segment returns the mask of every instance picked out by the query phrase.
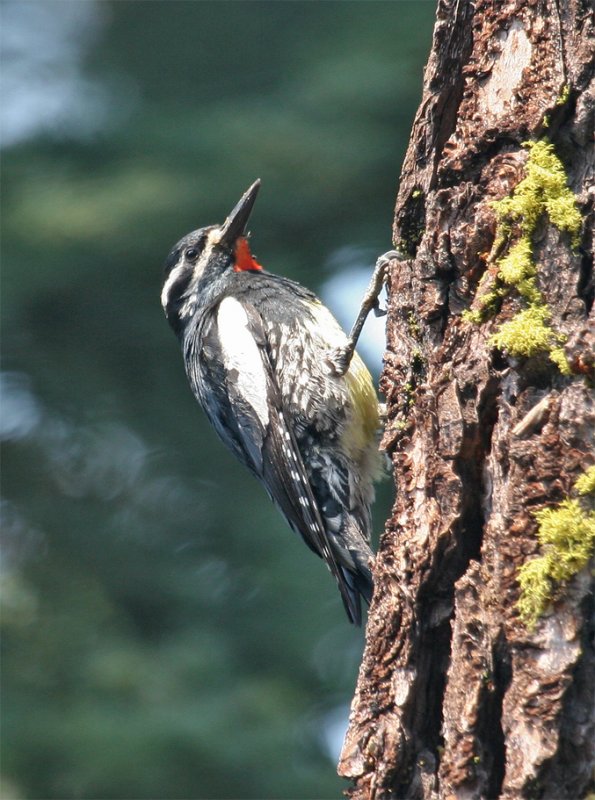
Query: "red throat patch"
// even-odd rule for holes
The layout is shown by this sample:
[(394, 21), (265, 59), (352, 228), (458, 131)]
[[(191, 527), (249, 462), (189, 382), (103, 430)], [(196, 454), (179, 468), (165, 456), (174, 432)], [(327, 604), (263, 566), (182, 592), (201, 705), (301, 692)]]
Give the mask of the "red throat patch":
[(237, 241), (235, 249), (235, 257), (234, 272), (248, 271), (258, 271), (263, 269), (261, 265), (255, 260), (250, 250), (248, 242), (245, 237), (240, 237)]

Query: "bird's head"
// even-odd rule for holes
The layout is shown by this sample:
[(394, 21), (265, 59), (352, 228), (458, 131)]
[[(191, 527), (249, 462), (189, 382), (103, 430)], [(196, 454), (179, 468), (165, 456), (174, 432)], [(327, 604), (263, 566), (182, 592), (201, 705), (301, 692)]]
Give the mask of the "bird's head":
[(256, 180), (248, 189), (221, 225), (208, 226), (191, 232), (181, 239), (170, 252), (164, 267), (164, 278), (161, 301), (167, 319), (178, 336), (182, 334), (186, 325), (192, 318), (200, 302), (204, 302), (206, 294), (212, 293), (216, 296), (229, 272), (257, 271), (262, 269), (251, 254), (246, 235), (246, 228), (260, 185), (260, 180)]

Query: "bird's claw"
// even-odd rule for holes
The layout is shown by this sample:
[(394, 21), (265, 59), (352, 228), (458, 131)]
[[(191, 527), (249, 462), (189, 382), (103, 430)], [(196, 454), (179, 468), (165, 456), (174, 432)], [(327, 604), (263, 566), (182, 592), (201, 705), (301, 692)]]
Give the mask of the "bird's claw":
[(385, 270), (390, 265), (391, 261), (395, 260), (400, 261), (406, 260), (406, 257), (402, 251), (394, 249), (386, 252), (379, 257), (376, 262), (376, 270), (382, 269), (384, 266)]
[(381, 308), (379, 302), (378, 299), (373, 307), (373, 310), (375, 317), (379, 318), (380, 317), (386, 316), (387, 312), (387, 308)]
[(342, 376), (348, 371), (359, 336), (369, 311), (373, 310), (376, 317), (385, 316), (388, 310), (381, 308), (378, 297), (387, 278), (390, 264), (395, 260), (404, 260), (405, 256), (399, 250), (391, 250), (379, 257), (376, 262), (373, 275), (369, 286), (364, 296), (358, 316), (351, 330), (347, 345), (332, 349), (329, 354), (328, 360), (334, 373), (338, 376)]
[[(373, 291), (379, 293), (386, 282), (388, 275), (388, 270), (392, 261), (396, 260), (400, 261), (405, 260), (405, 256), (400, 250), (390, 250), (380, 256), (376, 261), (373, 280), (375, 284)], [(376, 317), (381, 317), (387, 314), (387, 308), (381, 308), (377, 294), (372, 309)]]

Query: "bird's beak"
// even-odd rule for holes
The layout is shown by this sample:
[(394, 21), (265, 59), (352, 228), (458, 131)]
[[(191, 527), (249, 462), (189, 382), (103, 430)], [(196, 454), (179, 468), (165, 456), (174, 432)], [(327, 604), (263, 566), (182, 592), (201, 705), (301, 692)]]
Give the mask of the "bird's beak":
[(222, 246), (232, 247), (240, 236), (244, 234), (252, 210), (260, 187), (260, 179), (257, 179), (247, 190), (226, 219), (221, 229), (221, 234), (219, 242)]

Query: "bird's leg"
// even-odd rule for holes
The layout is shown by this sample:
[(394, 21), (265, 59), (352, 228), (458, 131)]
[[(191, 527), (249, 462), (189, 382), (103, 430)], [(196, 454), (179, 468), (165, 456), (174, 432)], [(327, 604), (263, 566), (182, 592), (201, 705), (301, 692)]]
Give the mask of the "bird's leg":
[(360, 335), (365, 322), (372, 309), (377, 317), (386, 314), (386, 310), (379, 307), (379, 296), (388, 274), (388, 269), (392, 260), (403, 260), (404, 256), (401, 252), (394, 250), (386, 253), (379, 257), (376, 263), (372, 278), (362, 301), (359, 312), (349, 335), (347, 345), (332, 350), (330, 356), (331, 365), (338, 376), (344, 375), (348, 370)]

